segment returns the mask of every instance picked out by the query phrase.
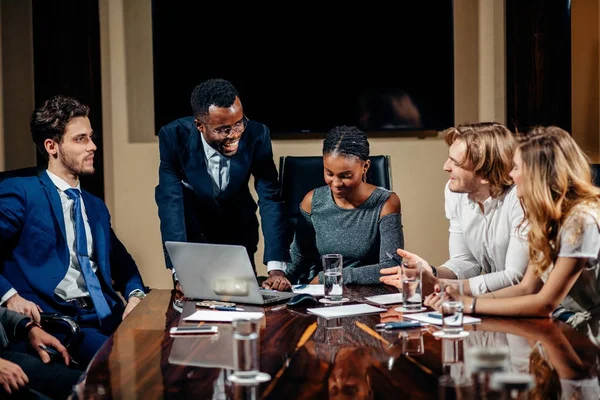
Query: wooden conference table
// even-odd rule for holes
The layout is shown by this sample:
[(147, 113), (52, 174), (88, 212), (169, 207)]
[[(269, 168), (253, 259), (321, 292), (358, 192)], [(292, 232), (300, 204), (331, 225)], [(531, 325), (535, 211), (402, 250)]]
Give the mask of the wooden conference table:
[[(422, 399), (438, 397), (438, 378), (444, 374), (460, 375), (464, 369), (464, 356), (471, 345), (509, 346), (511, 369), (531, 373), (536, 377), (538, 398), (551, 399), (566, 388), (565, 381), (576, 386), (578, 382), (597, 384), (599, 350), (588, 339), (565, 324), (544, 319), (518, 319), (483, 317), (481, 324), (468, 326), (469, 336), (461, 340), (438, 339), (431, 334), (434, 328), (405, 331), (375, 331), (374, 325), (383, 321), (402, 319), (402, 315), (391, 308), (383, 313), (328, 320), (307, 313), (302, 309), (291, 309), (281, 304), (256, 308), (243, 305), (246, 311), (264, 310), (265, 318), (260, 340), (260, 370), (273, 376), (271, 380), (256, 387), (233, 386), (226, 378), (231, 371), (231, 325), (223, 324), (217, 337), (171, 338), (168, 332), (169, 327), (185, 324), (180, 318), (194, 312), (195, 304), (187, 301), (182, 314), (173, 308), (173, 300), (180, 292), (154, 289), (125, 320), (108, 342), (102, 347), (88, 368), (86, 387), (102, 386), (107, 398), (122, 399), (194, 399), (261, 398), (267, 399), (400, 398)], [(391, 292), (387, 287), (345, 287), (345, 296), (355, 301), (367, 296)]]

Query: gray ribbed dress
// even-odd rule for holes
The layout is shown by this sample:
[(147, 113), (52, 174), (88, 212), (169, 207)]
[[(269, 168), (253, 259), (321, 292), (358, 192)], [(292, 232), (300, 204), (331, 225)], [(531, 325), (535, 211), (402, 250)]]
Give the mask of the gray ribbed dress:
[(311, 214), (301, 209), (301, 215), (290, 251), (291, 262), (288, 266), (287, 276), (293, 284), (310, 282), (319, 272), (319, 279), (322, 283), (322, 267), (320, 259), (321, 254), (338, 253), (343, 255), (343, 284), (379, 284), (380, 269), (397, 265), (395, 261), (389, 259), (385, 252), (395, 254), (397, 249), (405, 247), (400, 214), (396, 213), (387, 215), (380, 219), (381, 210), (392, 192), (384, 188), (377, 187), (364, 203), (353, 209), (343, 209), (336, 204), (328, 185), (314, 189)]

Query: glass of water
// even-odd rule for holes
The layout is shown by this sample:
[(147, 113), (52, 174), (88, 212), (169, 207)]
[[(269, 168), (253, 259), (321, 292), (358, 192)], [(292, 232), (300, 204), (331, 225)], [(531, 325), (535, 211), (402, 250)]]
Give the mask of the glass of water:
[(324, 291), (325, 299), (332, 301), (342, 301), (343, 291), (342, 269), (343, 267), (343, 258), (341, 254), (326, 254), (322, 256), (322, 260), (324, 275)]
[(463, 331), (463, 305), (461, 297), (463, 294), (463, 282), (459, 280), (440, 280), (440, 293), (442, 297), (441, 312), (442, 310), (442, 329), (445, 334), (458, 334)]
[(422, 266), (421, 262), (415, 261), (410, 261), (406, 262), (403, 262), (401, 266), (402, 282), (402, 292), (403, 308), (407, 311), (420, 311), (422, 308)]
[(244, 380), (251, 380), (256, 379), (259, 373), (259, 359), (258, 355), (259, 335), (260, 325), (258, 319), (236, 319), (232, 321), (233, 335), (233, 345), (234, 373), (235, 377)]

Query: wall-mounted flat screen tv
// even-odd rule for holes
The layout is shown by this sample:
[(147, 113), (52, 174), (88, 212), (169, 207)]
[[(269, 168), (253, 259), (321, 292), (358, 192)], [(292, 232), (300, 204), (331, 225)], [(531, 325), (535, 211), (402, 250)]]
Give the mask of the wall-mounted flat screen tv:
[(189, 100), (192, 89), (204, 79), (220, 77), (230, 80), (239, 90), (245, 114), (250, 118), (268, 124), (274, 137), (280, 134), (324, 133), (336, 125), (357, 125), (367, 132), (382, 131), (437, 130), (452, 126), (454, 122), (453, 8), (451, 0), (400, 1), (387, 4), (361, 3), (359, 8), (339, 6), (336, 12), (317, 9), (309, 3), (275, 3), (270, 10), (235, 6), (229, 3), (225, 6), (196, 1), (153, 0), (153, 56), (156, 129), (176, 118), (192, 114)]

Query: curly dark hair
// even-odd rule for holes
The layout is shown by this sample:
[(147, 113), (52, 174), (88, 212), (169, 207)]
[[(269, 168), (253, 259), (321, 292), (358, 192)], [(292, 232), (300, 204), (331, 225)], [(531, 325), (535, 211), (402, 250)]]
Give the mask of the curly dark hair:
[(354, 156), (363, 161), (367, 161), (370, 153), (370, 146), (366, 134), (356, 127), (354, 126), (344, 126), (336, 126), (330, 130), (325, 139), (323, 145), (323, 155), (330, 154), (339, 154), (347, 156)]
[(209, 114), (209, 108), (212, 104), (217, 107), (229, 107), (234, 103), (235, 98), (239, 96), (237, 89), (227, 80), (218, 78), (207, 80), (195, 87), (191, 95), (190, 102), (193, 112), (194, 118), (205, 121)]
[(35, 145), (45, 158), (48, 159), (48, 154), (45, 149), (44, 145), (45, 139), (51, 139), (58, 143), (61, 143), (67, 125), (73, 118), (80, 117), (89, 117), (90, 110), (88, 106), (80, 103), (77, 99), (63, 95), (56, 95), (46, 100), (39, 108), (33, 111), (30, 121), (30, 131)]

